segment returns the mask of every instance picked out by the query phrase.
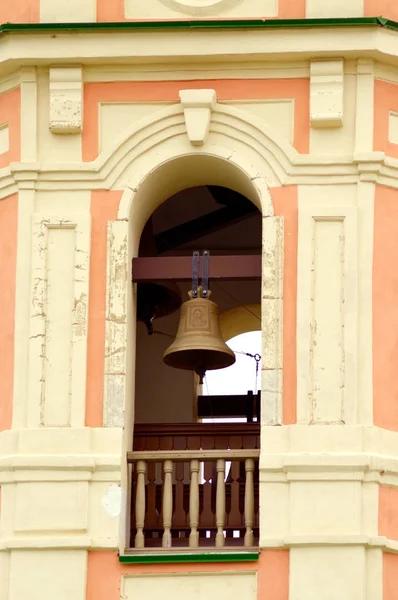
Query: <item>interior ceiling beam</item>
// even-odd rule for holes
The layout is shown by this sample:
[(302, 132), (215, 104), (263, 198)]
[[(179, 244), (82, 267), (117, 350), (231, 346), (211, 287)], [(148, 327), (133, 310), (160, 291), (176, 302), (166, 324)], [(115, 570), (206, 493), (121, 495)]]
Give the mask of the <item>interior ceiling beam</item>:
[[(179, 256), (177, 257), (138, 257), (133, 259), (132, 268), (132, 280), (136, 283), (146, 281), (173, 280), (176, 281), (192, 281), (192, 256)], [(221, 281), (224, 280), (256, 280), (261, 279), (262, 267), (262, 258), (259, 253), (258, 255), (244, 255), (210, 256), (209, 267), (209, 278)]]
[(208, 235), (237, 223), (254, 215), (259, 210), (251, 202), (246, 200), (239, 205), (230, 205), (207, 214), (175, 227), (156, 235), (155, 240), (158, 253), (163, 253)]

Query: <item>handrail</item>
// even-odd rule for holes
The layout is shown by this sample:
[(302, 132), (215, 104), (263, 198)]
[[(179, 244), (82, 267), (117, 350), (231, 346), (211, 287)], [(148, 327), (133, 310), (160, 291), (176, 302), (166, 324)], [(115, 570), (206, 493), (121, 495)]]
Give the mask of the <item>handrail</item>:
[(227, 423), (206, 423), (198, 422), (196, 423), (181, 423), (153, 424), (149, 423), (139, 424), (135, 424), (134, 429), (134, 437), (156, 437), (160, 435), (172, 435), (173, 433), (181, 435), (203, 435), (207, 434), (212, 435), (260, 435), (260, 423), (241, 423), (237, 422)]
[(131, 463), (139, 461), (157, 461), (159, 462), (171, 459), (178, 462), (192, 460), (214, 460), (221, 459), (232, 460), (252, 458), (259, 458), (260, 451), (255, 449), (243, 450), (189, 450), (177, 451), (173, 450), (159, 451), (149, 451), (127, 452), (127, 459), (128, 463)]

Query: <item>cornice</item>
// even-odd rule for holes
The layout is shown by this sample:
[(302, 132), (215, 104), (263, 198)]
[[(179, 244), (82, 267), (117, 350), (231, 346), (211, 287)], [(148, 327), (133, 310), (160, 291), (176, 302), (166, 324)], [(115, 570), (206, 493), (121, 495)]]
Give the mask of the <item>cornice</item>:
[[(280, 185), (336, 185), (355, 184), (361, 182), (369, 182), (395, 188), (398, 188), (398, 159), (387, 157), (381, 152), (371, 152), (363, 154), (332, 156), (296, 155), (286, 169), (286, 175)], [(91, 163), (46, 163), (40, 164), (12, 163), (10, 168), (4, 169), (0, 173), (0, 199), (8, 196), (22, 189), (35, 189), (41, 191), (57, 191), (66, 190), (73, 191), (111, 189), (123, 189), (124, 185), (119, 182), (113, 183), (109, 178), (108, 173), (104, 173), (97, 160)]]
[[(117, 23), (29, 24), (6, 24), (0, 27), (0, 76), (22, 66), (55, 66), (61, 64), (77, 65), (144, 64), (208, 61), (226, 64), (232, 61), (247, 62), (277, 59), (306, 60), (332, 56), (346, 59), (367, 58), (393, 64), (398, 62), (398, 24), (381, 18), (360, 18), (356, 19), (309, 19), (297, 20), (175, 21), (150, 21)], [(212, 49), (211, 55), (207, 52), (210, 44)], [(242, 45), (242, 34), (246, 41)]]
[(160, 30), (225, 29), (269, 29), (323, 27), (350, 27), (379, 26), (389, 29), (398, 30), (398, 22), (376, 16), (372, 17), (330, 18), (280, 19), (236, 19), (230, 20), (226, 19), (176, 20), (146, 20), (140, 21), (73, 23), (29, 23), (21, 24), (7, 23), (0, 25), (0, 35), (18, 32), (53, 32), (86, 31), (127, 30), (131, 31)]

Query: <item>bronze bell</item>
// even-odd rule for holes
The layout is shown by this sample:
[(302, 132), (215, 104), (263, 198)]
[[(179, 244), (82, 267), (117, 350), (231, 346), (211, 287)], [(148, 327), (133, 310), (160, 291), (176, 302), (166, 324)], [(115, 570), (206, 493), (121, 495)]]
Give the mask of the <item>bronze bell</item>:
[(199, 297), (193, 299), (190, 291), (190, 299), (183, 304), (181, 309), (179, 326), (175, 340), (163, 355), (163, 361), (169, 366), (176, 368), (194, 371), (199, 377), (202, 384), (204, 375), (207, 370), (214, 370), (228, 367), (235, 363), (235, 356), (232, 350), (227, 346), (222, 338), (218, 317), (218, 305), (207, 298)]
[(143, 322), (146, 326), (149, 334), (153, 334), (153, 319), (167, 316), (175, 312), (180, 308), (182, 303), (180, 291), (178, 287), (175, 283), (166, 281), (160, 281), (156, 282), (140, 282), (137, 286), (137, 320)]

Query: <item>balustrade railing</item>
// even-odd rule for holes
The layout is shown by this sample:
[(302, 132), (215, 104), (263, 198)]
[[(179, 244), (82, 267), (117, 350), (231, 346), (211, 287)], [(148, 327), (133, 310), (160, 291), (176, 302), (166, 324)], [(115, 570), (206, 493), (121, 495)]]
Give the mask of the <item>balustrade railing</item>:
[[(197, 424), (195, 449), (188, 448), (188, 435), (184, 443), (173, 425), (161, 435), (147, 435), (146, 439), (152, 438), (152, 449), (136, 450), (128, 454), (128, 461), (131, 466), (132, 503), (131, 518), (131, 547), (137, 550), (148, 549), (194, 548), (253, 547), (258, 544), (259, 517), (258, 482), (258, 468), (259, 448), (242, 448), (244, 437), (248, 446), (257, 446), (257, 425), (239, 425), (234, 432), (235, 425), (223, 426), (221, 431), (217, 424), (217, 433), (214, 439), (214, 427)], [(173, 446), (175, 438), (179, 438), (178, 445), (184, 449), (158, 449), (164, 445)], [(141, 441), (136, 444), (141, 447), (149, 444)], [(239, 447), (234, 449), (232, 441)]]

